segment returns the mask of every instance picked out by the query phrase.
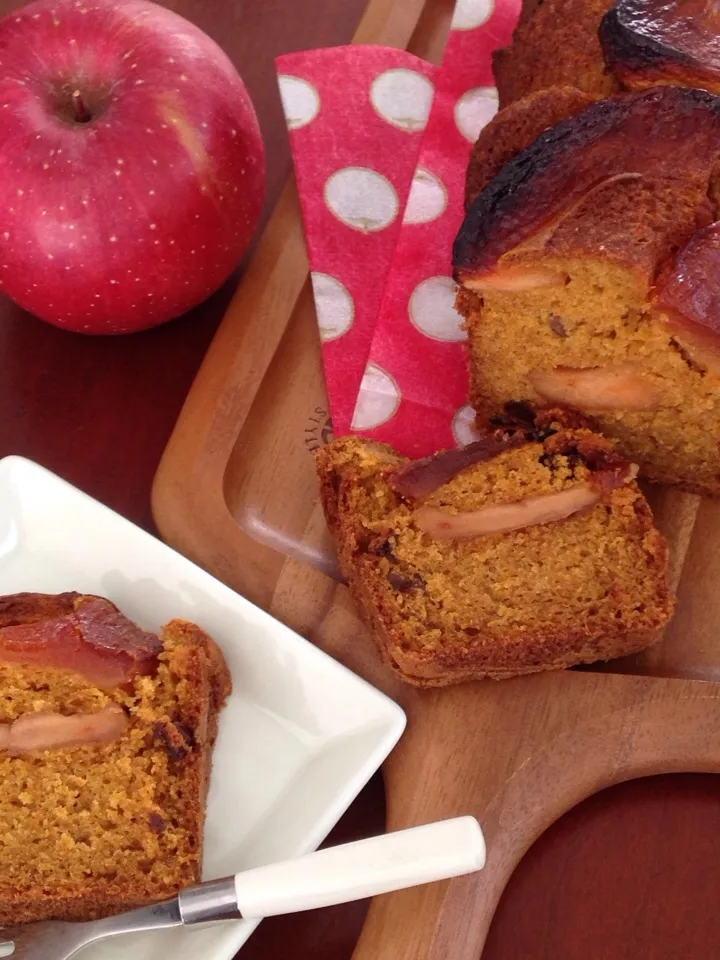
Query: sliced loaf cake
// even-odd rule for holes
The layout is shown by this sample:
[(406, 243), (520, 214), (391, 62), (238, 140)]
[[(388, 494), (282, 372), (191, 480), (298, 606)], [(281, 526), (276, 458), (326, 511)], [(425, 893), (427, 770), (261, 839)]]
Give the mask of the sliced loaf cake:
[[(565, 91), (561, 106), (569, 116), (535, 136), (535, 130), (549, 112), (550, 99), (534, 95), (501, 112), (482, 136), (489, 149), (476, 148), (468, 175), (470, 205), (454, 246), (455, 276), (460, 286), (457, 307), (465, 317), (470, 346), (471, 400), (483, 425), (512, 401), (577, 409), (591, 418), (597, 429), (616, 440), (621, 455), (638, 464), (643, 477), (706, 494), (720, 494), (720, 224), (716, 222), (720, 147), (720, 99), (703, 91), (667, 86), (583, 105), (577, 95)], [(524, 148), (517, 148), (523, 131), (533, 138)]]

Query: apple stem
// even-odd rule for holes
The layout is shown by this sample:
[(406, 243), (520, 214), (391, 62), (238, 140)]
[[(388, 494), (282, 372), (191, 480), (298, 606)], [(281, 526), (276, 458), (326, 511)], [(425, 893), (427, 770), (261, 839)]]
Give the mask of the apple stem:
[(75, 114), (75, 120), (79, 123), (85, 123), (91, 120), (92, 116), (86, 107), (82, 96), (79, 90), (75, 90), (72, 94), (72, 101)]

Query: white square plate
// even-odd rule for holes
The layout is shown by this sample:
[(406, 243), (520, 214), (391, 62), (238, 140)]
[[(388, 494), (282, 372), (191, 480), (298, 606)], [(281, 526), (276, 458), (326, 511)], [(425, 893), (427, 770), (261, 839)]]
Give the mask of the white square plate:
[[(257, 865), (302, 854), (316, 848), (395, 745), (405, 727), (405, 714), (395, 703), (296, 634), (159, 541), (31, 461), (16, 457), (0, 460), (0, 593), (81, 591), (106, 596), (143, 627), (155, 631), (172, 617), (184, 617), (201, 625), (221, 646), (232, 674), (233, 692), (221, 716), (207, 809), (204, 873), (206, 879), (228, 875)], [(172, 958), (178, 960), (227, 960), (245, 942), (257, 923), (241, 921), (120, 938), (82, 953), (88, 960)]]

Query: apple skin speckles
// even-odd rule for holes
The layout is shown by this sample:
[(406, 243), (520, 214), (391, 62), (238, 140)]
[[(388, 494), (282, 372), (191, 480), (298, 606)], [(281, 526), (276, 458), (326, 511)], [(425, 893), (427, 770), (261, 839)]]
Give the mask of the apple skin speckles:
[[(5, 213), (0, 243), (3, 291), (26, 310), (55, 325), (86, 333), (119, 333), (149, 328), (188, 311), (221, 285), (246, 252), (259, 219), (264, 189), (264, 151), (257, 121), (247, 91), (223, 52), (201, 31), (171, 11), (142, 0), (119, 0), (99, 6), (77, 4), (76, 0), (38, 0), (0, 22), (0, 47), (3, 51), (0, 79), (0, 104), (13, 107), (3, 114), (3, 137), (0, 141), (0, 207)], [(62, 87), (74, 62), (78, 65), (77, 89), (88, 118), (74, 122), (77, 101), (48, 103), (46, 90)], [(96, 51), (90, 68), (78, 58), (87, 50)], [(22, 164), (18, 163), (18, 144), (23, 143)]]

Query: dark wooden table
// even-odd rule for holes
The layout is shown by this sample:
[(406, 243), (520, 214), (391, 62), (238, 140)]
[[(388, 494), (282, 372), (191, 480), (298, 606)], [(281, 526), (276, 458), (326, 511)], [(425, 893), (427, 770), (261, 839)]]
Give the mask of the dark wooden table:
[[(633, 782), (599, 794), (571, 812), (543, 836), (519, 867), (500, 904), (483, 960), (707, 960), (720, 957), (720, 778), (688, 775)], [(142, 526), (152, 530), (149, 495), (153, 474), (184, 399), (238, 277), (208, 302), (180, 320), (148, 333), (114, 339), (89, 339), (55, 330), (0, 300), (0, 455), (21, 454), (36, 460)], [(198, 23), (228, 51), (250, 88), (263, 128), (268, 153), (268, 213), (289, 170), (288, 146), (274, 78), (273, 56), (289, 50), (347, 42), (365, 6), (362, 0), (168, 0), (166, 4)], [(349, 960), (364, 917), (365, 903), (264, 922), (241, 954), (246, 960)], [(347, 840), (383, 830), (384, 806), (381, 780), (376, 777), (333, 833), (332, 841)], [(0, 14), (21, 5), (13, 0), (0, 0)]]

